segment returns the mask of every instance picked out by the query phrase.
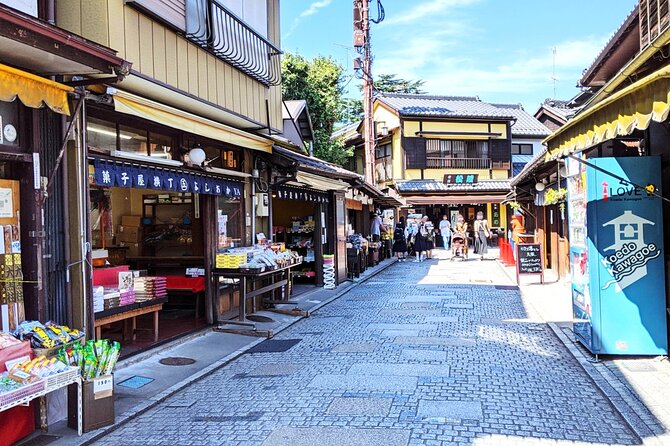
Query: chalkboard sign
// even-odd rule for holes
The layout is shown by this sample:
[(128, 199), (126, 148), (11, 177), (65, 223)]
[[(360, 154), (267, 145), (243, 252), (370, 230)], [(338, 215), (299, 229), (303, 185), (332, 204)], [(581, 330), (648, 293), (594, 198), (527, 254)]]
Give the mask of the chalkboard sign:
[(516, 259), (517, 281), (519, 275), (541, 275), (541, 282), (543, 282), (543, 275), (544, 265), (542, 249), (542, 245), (538, 243), (521, 243), (517, 245)]

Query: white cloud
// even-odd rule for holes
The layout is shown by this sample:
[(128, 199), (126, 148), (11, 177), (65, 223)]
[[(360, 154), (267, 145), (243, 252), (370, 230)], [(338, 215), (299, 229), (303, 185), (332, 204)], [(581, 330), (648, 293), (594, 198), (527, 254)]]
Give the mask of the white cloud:
[(332, 0), (319, 0), (311, 3), (308, 8), (302, 11), (294, 20), (291, 25), (289, 29), (286, 33), (284, 37), (285, 38), (289, 37), (295, 30), (301, 22), (303, 18), (311, 16), (315, 14), (320, 10), (328, 6), (332, 3)]
[(394, 16), (385, 20), (380, 24), (386, 26), (404, 24), (408, 24), (427, 17), (431, 17), (439, 13), (449, 13), (448, 9), (470, 6), (480, 2), (482, 0), (430, 0), (418, 4), (414, 3), (405, 13), (401, 12)]
[(318, 10), (328, 6), (332, 3), (332, 0), (323, 0), (319, 1), (314, 1), (307, 9), (303, 11), (299, 14), (298, 18), (303, 18), (312, 15), (317, 14)]
[[(489, 46), (479, 49), (476, 54), (463, 49), (463, 41), (455, 34), (442, 30), (404, 39), (403, 46), (394, 51), (379, 50), (372, 71), (375, 75), (393, 73), (402, 78), (425, 80), (423, 90), (435, 94), (481, 96), (485, 101), (487, 96), (515, 97), (511, 102), (522, 102), (528, 93), (535, 95), (544, 93), (546, 98), (553, 95), (553, 80), (554, 63), (551, 46), (537, 52), (502, 50)], [(578, 41), (565, 41), (556, 45), (555, 75), (558, 80), (556, 96), (575, 94), (576, 74), (590, 65), (606, 42), (606, 37), (592, 36)], [(530, 100), (539, 103), (544, 97)], [(527, 104), (533, 107), (537, 104)]]

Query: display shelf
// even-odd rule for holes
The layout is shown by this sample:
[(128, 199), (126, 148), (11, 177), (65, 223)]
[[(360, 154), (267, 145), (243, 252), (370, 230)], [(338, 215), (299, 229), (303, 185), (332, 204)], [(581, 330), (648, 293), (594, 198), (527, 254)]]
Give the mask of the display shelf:
[(46, 384), (46, 380), (40, 380), (21, 387), (15, 390), (4, 393), (0, 393), (0, 412), (4, 411), (15, 406), (27, 403), (43, 394), (45, 389)]

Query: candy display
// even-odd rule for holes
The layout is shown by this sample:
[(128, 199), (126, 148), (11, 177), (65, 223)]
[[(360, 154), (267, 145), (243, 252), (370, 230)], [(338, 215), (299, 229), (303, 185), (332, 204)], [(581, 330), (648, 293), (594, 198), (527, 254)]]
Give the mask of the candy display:
[(58, 358), (67, 365), (78, 367), (84, 380), (90, 380), (94, 378), (111, 374), (118, 360), (121, 346), (118, 342), (110, 342), (107, 340), (89, 340), (83, 345), (77, 344), (61, 349), (58, 354)]
[(232, 269), (241, 269), (263, 271), (280, 268), (301, 263), (302, 258), (298, 253), (286, 250), (282, 250), (283, 245), (255, 245), (254, 247), (238, 248), (233, 248), (228, 250), (224, 253), (217, 254), (216, 263), (217, 268)]
[(47, 358), (43, 355), (31, 360), (27, 360), (21, 363), (14, 365), (9, 372), (9, 375), (20, 373), (33, 375), (34, 377), (41, 378), (45, 378), (68, 370), (68, 366), (64, 363), (55, 357), (51, 358)]
[(43, 324), (37, 321), (23, 321), (12, 334), (12, 335), (21, 340), (29, 339), (33, 348), (51, 348), (70, 343), (83, 337), (84, 333), (79, 330), (60, 325), (50, 322)]

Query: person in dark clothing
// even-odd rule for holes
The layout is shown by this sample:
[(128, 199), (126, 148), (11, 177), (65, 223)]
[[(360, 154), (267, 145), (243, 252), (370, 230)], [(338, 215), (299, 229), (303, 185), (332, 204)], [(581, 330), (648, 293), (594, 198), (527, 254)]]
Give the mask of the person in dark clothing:
[(431, 244), (429, 240), (429, 229), (426, 224), (426, 220), (425, 216), (419, 224), (417, 233), (415, 239), (414, 249), (416, 253), (416, 258), (415, 262), (419, 262), (424, 260), (426, 252), (432, 249)]
[(406, 261), (406, 258), (408, 249), (406, 237), (405, 232), (405, 219), (402, 215), (399, 220), (396, 224), (394, 229), (393, 238), (393, 246), (392, 251), (397, 255), (398, 261), (402, 262)]

